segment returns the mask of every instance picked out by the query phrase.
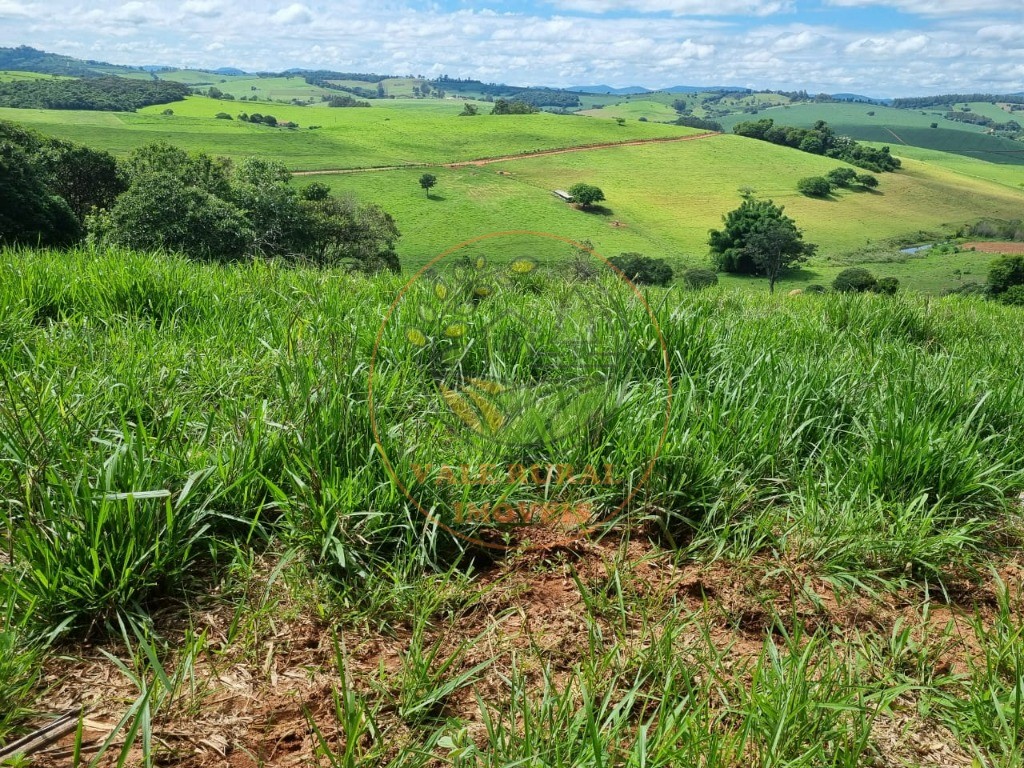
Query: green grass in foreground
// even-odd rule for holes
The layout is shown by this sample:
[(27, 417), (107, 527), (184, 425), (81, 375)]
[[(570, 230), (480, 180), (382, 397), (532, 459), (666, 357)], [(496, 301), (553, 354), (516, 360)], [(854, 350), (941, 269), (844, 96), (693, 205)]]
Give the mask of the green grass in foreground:
[[(1024, 488), (1024, 381), (1020, 376), (1024, 311), (977, 300), (828, 295), (792, 300), (727, 292), (648, 291), (671, 363), (675, 397), (665, 443), (652, 475), (607, 535), (658, 539), (663, 549), (651, 571), (625, 547), (585, 561), (586, 548), (507, 561), (525, 580), (508, 588), (473, 575), (492, 559), (426, 522), (393, 486), (370, 436), (368, 363), (381, 317), (404, 280), (258, 264), (231, 266), (197, 265), (176, 257), (118, 252), (0, 251), (0, 533), (6, 558), (0, 604), (10, 605), (0, 643), (0, 702), (27, 703), (25, 638), (125, 637), (117, 668), (141, 691), (123, 723), (146, 760), (158, 758), (178, 729), (205, 716), (204, 691), (217, 692), (216, 666), (248, 665), (254, 682), (300, 647), (280, 631), (289, 619), (271, 591), (285, 572), (293, 615), (322, 617), (340, 638), (335, 654), (301, 670), (333, 692), (333, 707), (305, 710), (296, 728), (314, 727), (317, 752), (334, 765), (424, 765), (441, 758), (457, 764), (591, 766), (614, 752), (630, 765), (862, 765), (865, 754), (895, 767), (892, 736), (911, 727), (983, 766), (1016, 766), (1024, 733), (1024, 633), (1014, 589), (985, 586), (985, 574), (1020, 544), (1018, 495)], [(527, 282), (505, 281), (464, 321), (472, 328), (492, 317), (491, 351), (500, 359), (522, 355), (523, 336), (505, 318), (532, 318), (538, 370), (563, 352), (547, 333), (559, 320), (586, 325), (619, 297), (623, 325), (582, 339), (573, 363), (594, 375), (608, 370), (594, 352), (621, 332), (635, 343), (613, 378), (623, 401), (595, 431), (532, 447), (532, 462), (611, 462), (629, 483), (656, 449), (667, 393), (662, 356), (641, 306), (614, 279), (576, 284), (543, 269)], [(401, 469), (413, 453), (440, 463), (522, 460), (516, 450), (446, 440), (424, 356), (404, 337), (404, 323), (387, 340), (373, 380), (384, 445)], [(189, 611), (204, 627), (211, 600), (235, 613), (221, 637), (190, 630), (175, 648), (163, 648), (146, 628), (152, 617)], [(516, 632), (517, 605), (545, 584), (564, 583), (580, 602), (569, 604), (573, 623), (536, 624), (562, 613), (546, 605)], [(970, 583), (992, 600), (950, 626), (929, 618), (935, 596), (977, 595)], [(398, 634), (394, 663), (353, 666), (349, 642), (386, 642)], [(841, 594), (883, 611), (851, 627), (846, 613), (827, 610)], [(688, 586), (658, 574), (701, 563), (712, 569)], [(480, 375), (481, 349), (463, 351), (467, 375)], [(266, 556), (282, 558), (269, 578), (254, 562)], [(413, 306), (398, 321), (421, 322), (426, 315)], [(735, 583), (748, 585), (724, 602), (715, 598)], [(597, 490), (598, 507), (616, 500)]]

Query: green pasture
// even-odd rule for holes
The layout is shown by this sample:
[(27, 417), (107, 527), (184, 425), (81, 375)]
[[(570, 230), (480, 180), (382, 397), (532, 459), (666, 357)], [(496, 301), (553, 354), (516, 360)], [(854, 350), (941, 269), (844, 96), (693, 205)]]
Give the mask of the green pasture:
[(214, 85), (224, 90), (226, 85), (239, 78), (232, 75), (224, 75), (206, 71), (189, 69), (179, 69), (159, 72), (155, 73), (159, 79), (178, 82), (193, 86), (209, 86)]
[(255, 96), (264, 101), (290, 101), (294, 99), (306, 100), (311, 98), (317, 100), (324, 95), (343, 95), (339, 92), (333, 91), (306, 83), (303, 77), (298, 75), (283, 77), (235, 77), (209, 83), (222, 91), (238, 98)]
[[(162, 139), (190, 150), (237, 158), (258, 155), (276, 158), (294, 170), (308, 170), (451, 162), (523, 153), (556, 148), (648, 138), (682, 136), (696, 132), (691, 129), (634, 122), (621, 127), (612, 120), (560, 116), (544, 113), (531, 115), (459, 117), (462, 101), (382, 102), (369, 108), (314, 108), (277, 104), (220, 101), (196, 96), (174, 104), (143, 109), (136, 113), (111, 113), (0, 109), (0, 119), (12, 120), (53, 136), (77, 141), (123, 155), (136, 147)], [(242, 112), (274, 115), (278, 120), (298, 122), (300, 129), (290, 130), (214, 118), (218, 111), (236, 115)], [(175, 113), (170, 116), (160, 114), (169, 107)]]
[[(952, 153), (985, 160), (993, 163), (1024, 165), (1024, 143), (1005, 138), (987, 135), (985, 127), (947, 120), (943, 116), (947, 110), (943, 108), (929, 108), (925, 110), (898, 109), (868, 104), (845, 103), (841, 104), (801, 104), (761, 110), (757, 115), (733, 114), (719, 119), (725, 129), (730, 131), (739, 122), (770, 117), (778, 124), (810, 128), (817, 120), (825, 120), (836, 132), (860, 140), (871, 141), (891, 146), (906, 145)], [(1000, 119), (1004, 121), (1011, 119), (1005, 111)], [(931, 128), (931, 123), (938, 123), (938, 128)]]
[[(906, 145), (890, 146), (893, 154), (903, 160), (911, 159), (948, 169), (964, 176), (991, 181), (1018, 189), (1024, 188), (1024, 168), (1018, 165), (990, 162), (976, 157), (920, 147)], [(883, 142), (864, 142), (865, 144), (879, 148), (883, 146)]]
[(983, 128), (963, 123), (953, 123), (942, 118), (947, 109), (932, 107), (922, 110), (900, 109), (871, 104), (845, 103), (803, 103), (765, 108), (755, 115), (738, 113), (722, 117), (719, 121), (729, 131), (736, 123), (772, 117), (777, 124), (801, 127), (809, 127), (819, 120), (824, 120), (838, 132), (861, 138), (857, 132), (867, 129), (891, 129), (898, 133), (901, 128), (928, 128), (932, 122), (939, 122), (940, 126), (982, 134)]
[[(1013, 119), (1020, 123), (1024, 124), (1024, 113), (1019, 112), (1015, 113), (1003, 108), (999, 103), (993, 104), (989, 102), (969, 102), (968, 105), (972, 112), (989, 118), (997, 122), (1003, 123)], [(956, 111), (962, 110), (963, 104), (961, 103), (956, 105)]]
[(52, 75), (40, 73), (20, 71), (0, 71), (0, 82), (23, 81), (28, 81), (50, 79), (70, 79), (63, 76)]
[(637, 120), (642, 117), (655, 122), (671, 122), (679, 115), (668, 104), (647, 99), (638, 101), (629, 101), (597, 109), (584, 110), (579, 113), (588, 116), (611, 118), (625, 118), (629, 120)]
[[(740, 203), (739, 187), (751, 186), (758, 195), (775, 199), (805, 229), (807, 239), (820, 245), (820, 255), (792, 279), (793, 286), (829, 281), (846, 265), (844, 256), (899, 238), (915, 239), (920, 233), (951, 234), (958, 225), (987, 216), (1003, 219), (1018, 217), (1024, 202), (1024, 193), (922, 162), (908, 160), (906, 169), (896, 174), (882, 174), (880, 187), (874, 192), (842, 191), (827, 200), (813, 200), (795, 192), (798, 178), (822, 174), (842, 164), (832, 160), (729, 135), (687, 142), (614, 148), (511, 161), (479, 167), (433, 170), (440, 180), (429, 199), (418, 186), (416, 169), (314, 177), (337, 191), (380, 204), (394, 215), (403, 234), (398, 248), (404, 263), (415, 267), (460, 240), (496, 231), (526, 229), (547, 231), (577, 240), (589, 239), (603, 256), (632, 251), (667, 259), (677, 268), (707, 264), (707, 230), (720, 226), (722, 215)], [(927, 291), (953, 286), (951, 271), (964, 265), (946, 268), (941, 257), (922, 256), (913, 262), (898, 254), (898, 247), (882, 246), (888, 256), (899, 261), (884, 268)], [(581, 213), (550, 193), (580, 181), (598, 184), (608, 197), (601, 212)], [(982, 253), (962, 257), (977, 263), (989, 258)]]

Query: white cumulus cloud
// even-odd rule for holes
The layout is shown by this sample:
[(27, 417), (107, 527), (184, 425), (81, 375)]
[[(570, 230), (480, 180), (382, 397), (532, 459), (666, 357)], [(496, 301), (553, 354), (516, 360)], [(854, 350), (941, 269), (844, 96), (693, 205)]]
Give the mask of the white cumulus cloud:
[(294, 3), (279, 10), (271, 16), (271, 21), (275, 23), (288, 25), (293, 24), (309, 24), (313, 19), (313, 15), (311, 11), (307, 6), (298, 3)]

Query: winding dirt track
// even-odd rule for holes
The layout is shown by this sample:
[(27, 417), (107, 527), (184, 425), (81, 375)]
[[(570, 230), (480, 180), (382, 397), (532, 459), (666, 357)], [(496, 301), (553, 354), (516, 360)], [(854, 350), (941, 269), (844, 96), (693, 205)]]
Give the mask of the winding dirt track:
[(483, 166), (489, 164), (561, 154), (660, 143), (669, 143), (698, 140), (721, 135), (716, 132), (674, 137), (642, 139), (619, 142), (611, 142), (527, 152), (518, 154), (446, 163), (411, 163), (396, 165), (359, 168), (294, 171), (293, 176), (332, 175), (389, 171), (425, 167), (435, 167), (458, 168), (474, 166)]

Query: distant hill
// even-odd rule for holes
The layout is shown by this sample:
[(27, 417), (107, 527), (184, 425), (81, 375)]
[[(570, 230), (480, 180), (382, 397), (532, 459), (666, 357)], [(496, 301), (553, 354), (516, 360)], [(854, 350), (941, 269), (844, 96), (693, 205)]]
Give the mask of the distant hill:
[(20, 46), (16, 48), (0, 48), (0, 70), (24, 71), (78, 77), (84, 77), (93, 76), (97, 74), (92, 65), (102, 65), (102, 62), (89, 62), (67, 56), (49, 53), (26, 46)]
[(834, 94), (829, 94), (833, 99), (841, 101), (876, 104), (877, 105), (884, 105), (888, 106), (892, 103), (892, 99), (879, 99), (862, 95), (850, 93), (836, 93)]
[(212, 70), (214, 74), (230, 76), (243, 76), (249, 73), (241, 69), (233, 67), (223, 67)]
[(649, 89), (638, 86), (632, 86), (621, 88), (615, 88), (605, 85), (593, 85), (589, 86), (573, 86), (563, 89), (572, 92), (589, 94), (594, 95), (634, 95), (654, 92)]
[(754, 93), (752, 89), (736, 86), (694, 86), (679, 85), (661, 89), (661, 92), (670, 93), (692, 93), (709, 92), (732, 93)]

